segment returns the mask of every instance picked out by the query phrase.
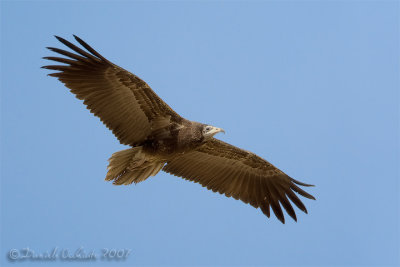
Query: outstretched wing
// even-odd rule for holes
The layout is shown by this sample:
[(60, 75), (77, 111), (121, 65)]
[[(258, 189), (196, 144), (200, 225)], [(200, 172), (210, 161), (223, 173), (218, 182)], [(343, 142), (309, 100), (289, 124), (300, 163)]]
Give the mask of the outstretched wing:
[(163, 170), (169, 173), (182, 178), (199, 183), (211, 190), (242, 201), (250, 204), (256, 208), (260, 208), (265, 215), (270, 217), (270, 206), (277, 217), (283, 224), (285, 221), (284, 216), (280, 204), (292, 218), (297, 221), (296, 215), (289, 199), (303, 212), (308, 213), (304, 205), (294, 192), (310, 199), (315, 199), (314, 197), (297, 186), (312, 186), (293, 179), (265, 160), (250, 152), (243, 150), (221, 141), (213, 138), (202, 146), (194, 151), (180, 155), (167, 162)]
[(56, 36), (57, 39), (76, 53), (72, 53), (67, 51), (56, 48), (48, 47), (51, 50), (68, 58), (58, 57), (43, 57), (46, 59), (67, 64), (65, 65), (54, 65), (44, 66), (43, 68), (60, 71), (49, 75), (57, 78), (69, 88), (71, 92), (75, 94), (78, 99), (84, 100), (84, 103), (90, 111), (100, 118), (103, 123), (112, 131), (122, 144), (133, 145), (144, 141), (151, 132), (158, 127), (163, 127), (172, 122), (180, 123), (182, 118), (174, 111), (160, 98), (156, 95), (149, 85), (135, 75), (112, 63), (106, 59), (78, 37), (74, 36), (77, 41), (82, 45), (84, 49), (78, 47), (64, 39)]

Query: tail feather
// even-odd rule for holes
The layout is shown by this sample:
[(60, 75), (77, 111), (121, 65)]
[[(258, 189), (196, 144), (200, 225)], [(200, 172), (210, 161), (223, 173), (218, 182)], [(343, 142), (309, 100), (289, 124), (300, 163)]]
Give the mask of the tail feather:
[(161, 170), (165, 163), (159, 159), (151, 155), (146, 154), (142, 151), (142, 147), (135, 147), (125, 150), (119, 151), (113, 154), (109, 160), (108, 171), (105, 179), (108, 181), (114, 180), (113, 184), (120, 185), (128, 185), (132, 183), (137, 183), (146, 180), (150, 176), (154, 176)]

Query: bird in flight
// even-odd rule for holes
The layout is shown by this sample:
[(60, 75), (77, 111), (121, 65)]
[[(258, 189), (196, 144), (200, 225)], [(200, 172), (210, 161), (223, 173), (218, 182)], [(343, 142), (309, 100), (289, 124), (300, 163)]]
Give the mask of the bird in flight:
[(58, 71), (49, 75), (58, 78), (96, 116), (109, 128), (122, 144), (130, 146), (131, 148), (114, 153), (109, 160), (108, 171), (105, 179), (117, 185), (127, 185), (143, 181), (162, 170), (171, 174), (200, 184), (208, 189), (242, 201), (260, 209), (266, 216), (270, 218), (270, 207), (280, 222), (285, 223), (284, 214), (281, 207), (297, 222), (297, 218), (291, 202), (307, 214), (307, 209), (295, 193), (309, 199), (316, 199), (298, 186), (313, 186), (293, 179), (264, 159), (248, 151), (236, 147), (215, 138), (216, 134), (225, 130), (214, 126), (188, 120), (180, 116), (153, 91), (148, 84), (135, 75), (109, 61), (81, 39), (74, 35), (81, 48), (58, 36), (55, 37), (74, 52), (51, 47), (47, 49), (65, 57), (43, 57), (45, 59), (61, 63), (63, 65), (47, 65), (42, 68)]

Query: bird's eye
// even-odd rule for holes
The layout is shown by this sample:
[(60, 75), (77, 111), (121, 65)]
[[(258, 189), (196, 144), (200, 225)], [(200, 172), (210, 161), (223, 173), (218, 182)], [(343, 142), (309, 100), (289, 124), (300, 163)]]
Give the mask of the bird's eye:
[(211, 129), (210, 125), (209, 127), (208, 125), (206, 128), (206, 131), (210, 131)]

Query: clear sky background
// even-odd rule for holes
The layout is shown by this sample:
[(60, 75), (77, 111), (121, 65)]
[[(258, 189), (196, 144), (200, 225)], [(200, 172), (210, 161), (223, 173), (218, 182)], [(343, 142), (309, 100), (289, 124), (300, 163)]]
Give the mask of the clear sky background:
[[(13, 263), (6, 258), (10, 249), (30, 248), (38, 253), (58, 249), (95, 251), (100, 256), (102, 249), (132, 249), (131, 255), (124, 261), (66, 262), (47, 262), (45, 266), (159, 266), (230, 266), (234, 265), (281, 266), (392, 266), (400, 264), (399, 231), (399, 2), (390, 1), (210, 2), (149, 2), (105, 1), (101, 2), (1, 1), (1, 243), (0, 266), (36, 266), (43, 262), (26, 261)], [(261, 211), (243, 203), (211, 192), (198, 185), (164, 173), (137, 185), (116, 187), (104, 180), (108, 158), (114, 152), (124, 148), (104, 125), (56, 79), (45, 75), (50, 72), (39, 68), (48, 63), (41, 57), (53, 55), (45, 46), (64, 47), (52, 36), (57, 34), (72, 41), (72, 34), (78, 35), (110, 60), (141, 77), (172, 107), (184, 117), (222, 127), (228, 132), (218, 138), (256, 153), (270, 161), (296, 179), (317, 185), (308, 191), (316, 197), (316, 201), (304, 199), (309, 215), (297, 210), (298, 223), (287, 217), (285, 226), (274, 217), (267, 219)]]

